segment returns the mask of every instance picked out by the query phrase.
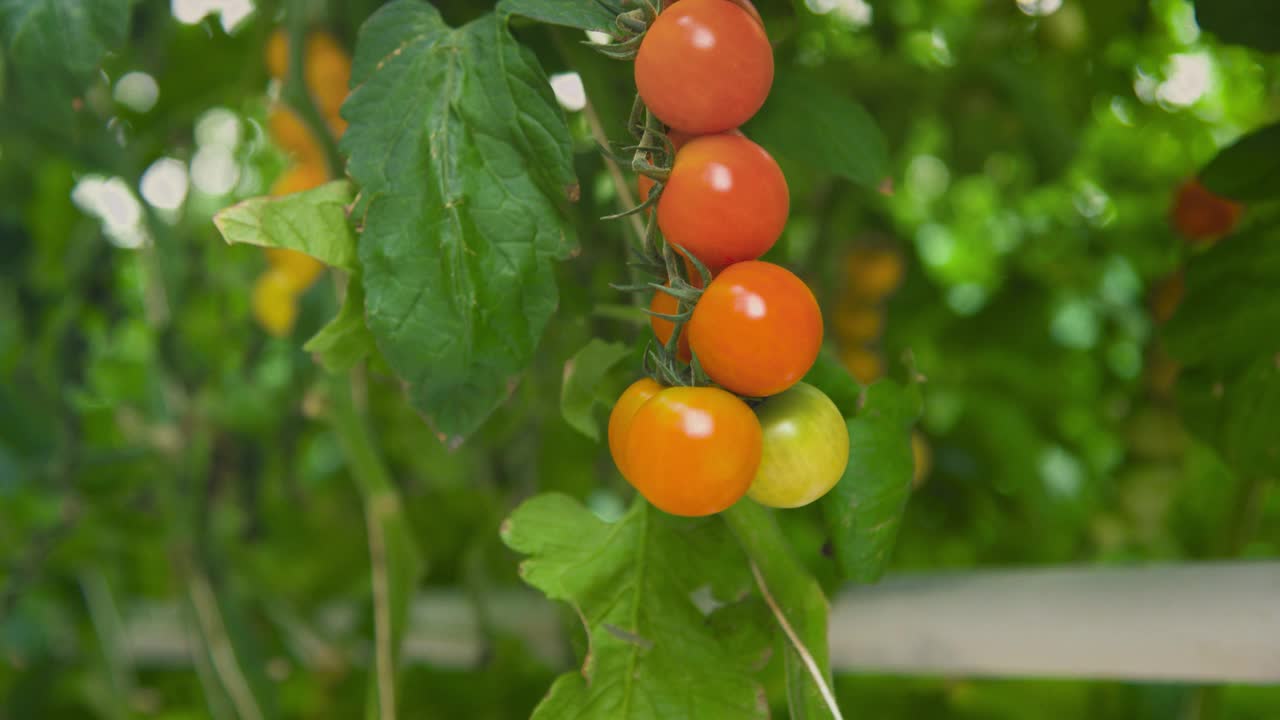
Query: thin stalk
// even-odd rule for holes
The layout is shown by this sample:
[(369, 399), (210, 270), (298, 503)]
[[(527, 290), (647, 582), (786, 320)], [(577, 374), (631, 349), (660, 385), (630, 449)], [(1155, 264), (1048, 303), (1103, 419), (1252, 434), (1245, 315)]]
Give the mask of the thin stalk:
[(308, 6), (312, 4), (311, 0), (289, 0), (286, 4), (286, 22), (289, 52), (287, 69), (282, 90), (282, 100), (296, 112), (322, 147), (331, 179), (344, 176), (344, 164), (335, 139), (306, 86), (305, 77), (305, 50), (309, 21)]

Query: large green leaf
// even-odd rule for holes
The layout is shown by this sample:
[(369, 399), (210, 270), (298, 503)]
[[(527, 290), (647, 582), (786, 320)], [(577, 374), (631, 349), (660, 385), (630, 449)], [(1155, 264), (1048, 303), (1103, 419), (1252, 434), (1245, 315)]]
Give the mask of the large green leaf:
[(6, 112), (14, 111), (59, 129), (69, 126), (73, 113), (73, 100), (82, 94), (107, 53), (123, 45), (128, 34), (131, 0), (0, 0), (0, 43), (7, 58), (13, 87), (22, 102), (6, 104)]
[(558, 300), (551, 262), (566, 256), (573, 244), (563, 204), (577, 194), (567, 128), (545, 75), (534, 56), (515, 42), (501, 19), (488, 14), (457, 30), (445, 25), (434, 7), (411, 0), (400, 0), (382, 8), (361, 29), (353, 75), (356, 86), (342, 110), (350, 125), (342, 140), (351, 175), (361, 187), (362, 234), (358, 248), (364, 271), (367, 321), (389, 366), (406, 381), (411, 402), (440, 432), (458, 439), (474, 431), (507, 396), (530, 360)]
[(1203, 365), (1222, 370), (1239, 370), (1261, 356), (1270, 356), (1280, 350), (1280, 336), (1274, 330), (1280, 327), (1280, 297), (1276, 279), (1280, 277), (1280, 233), (1274, 228), (1261, 228), (1226, 238), (1207, 253), (1198, 256), (1186, 267), (1186, 296), (1166, 328), (1164, 338), (1171, 355), (1186, 366)]
[(743, 584), (741, 554), (733, 551), (722, 524), (713, 520), (693, 521), (673, 519), (639, 499), (618, 523), (605, 523), (567, 496), (551, 494), (535, 497), (518, 508), (501, 529), (505, 544), (531, 557), (520, 566), (524, 580), (551, 598), (572, 604), (587, 626), (590, 646), (582, 671), (561, 675), (532, 716), (537, 720), (648, 720), (652, 719), (743, 720), (768, 717), (764, 695), (751, 676), (753, 657), (741, 654), (739, 640), (724, 644), (689, 596), (698, 587), (709, 585), (723, 593), (729, 585)]
[(1207, 188), (1220, 195), (1243, 202), (1264, 201), (1280, 198), (1280, 122), (1248, 134), (1220, 152), (1200, 173), (1200, 179)]
[(520, 15), (539, 22), (587, 30), (610, 32), (616, 30), (615, 15), (606, 9), (596, 0), (501, 0), (497, 8), (498, 12), (509, 15)]
[(611, 343), (595, 338), (575, 354), (565, 365), (560, 401), (561, 413), (567, 423), (594, 441), (599, 439), (599, 426), (594, 414), (598, 387), (611, 368), (631, 354), (631, 347), (621, 343)]
[(921, 398), (917, 385), (905, 387), (891, 380), (880, 380), (866, 389), (863, 405), (856, 417), (848, 420), (850, 443), (849, 464), (840, 482), (821, 502), (841, 570), (846, 577), (861, 582), (872, 582), (880, 577), (889, 558), (910, 490), (913, 470), (910, 430), (921, 413)]
[(224, 209), (214, 215), (214, 223), (227, 242), (288, 249), (305, 253), (331, 266), (353, 271), (358, 269), (355, 235), (347, 223), (346, 210), (352, 201), (354, 192), (348, 181), (334, 181), (310, 190), (277, 197), (255, 197)]
[(849, 179), (869, 189), (876, 189), (889, 174), (887, 143), (876, 123), (861, 105), (816, 76), (779, 67), (768, 99), (761, 111), (743, 128), (748, 135), (771, 152), (823, 171)]
[(1196, 20), (1201, 29), (1211, 32), (1224, 42), (1244, 45), (1268, 52), (1276, 52), (1280, 50), (1280, 5), (1272, 0), (1196, 0)]

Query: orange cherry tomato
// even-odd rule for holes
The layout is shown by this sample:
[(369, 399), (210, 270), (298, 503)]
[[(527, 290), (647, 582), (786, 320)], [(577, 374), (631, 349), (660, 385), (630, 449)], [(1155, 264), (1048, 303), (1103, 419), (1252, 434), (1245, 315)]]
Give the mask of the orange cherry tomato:
[(900, 254), (894, 250), (881, 247), (864, 246), (854, 249), (845, 259), (849, 293), (853, 298), (877, 301), (894, 292), (901, 283), (904, 275), (904, 265)]
[(265, 50), (265, 61), (269, 74), (274, 78), (280, 79), (284, 77), (287, 71), (289, 55), (289, 46), (287, 33), (280, 29), (276, 29), (269, 38)]
[(677, 154), (671, 173), (658, 204), (658, 224), (667, 240), (691, 252), (713, 271), (736, 263), (758, 258), (776, 242), (786, 223), (789, 207), (789, 195), (786, 180), (776, 162), (763, 148), (743, 136), (720, 134), (696, 138), (688, 142)]
[(710, 378), (723, 387), (744, 396), (765, 397), (782, 392), (800, 380), (810, 369), (817, 357), (823, 339), (823, 321), (817, 301), (805, 283), (788, 270), (768, 262), (752, 261), (732, 265), (719, 274), (708, 286), (695, 307), (688, 325), (691, 349)]
[(879, 307), (857, 303), (848, 303), (840, 306), (837, 310), (834, 325), (837, 332), (837, 336), (842, 343), (854, 344), (872, 341), (878, 338), (884, 329), (884, 313)]
[(265, 248), (264, 252), (271, 268), (280, 273), (291, 282), (296, 292), (300, 292), (306, 289), (315, 282), (325, 269), (324, 263), (304, 253), (284, 248)]
[(1235, 228), (1244, 209), (1243, 205), (1217, 195), (1205, 188), (1197, 179), (1193, 178), (1183, 183), (1177, 190), (1170, 211), (1170, 223), (1181, 235), (1194, 244), (1211, 244), (1229, 233)]
[(853, 347), (841, 353), (841, 359), (846, 368), (855, 379), (861, 384), (868, 385), (884, 376), (884, 363), (879, 354), (872, 350), (860, 347)]
[(762, 448), (762, 429), (754, 413), (742, 400), (722, 389), (706, 387), (672, 387), (657, 393), (636, 411), (629, 428), (624, 451), (625, 476), (650, 503), (671, 514), (685, 516), (704, 516), (725, 510), (741, 499), (751, 485), (761, 460)]
[(277, 106), (271, 110), (267, 118), (268, 132), (277, 144), (301, 163), (312, 164), (323, 167), (325, 162), (323, 152), (305, 122), (291, 110), (283, 106)]
[(282, 196), (315, 188), (325, 183), (328, 178), (322, 162), (315, 161), (301, 164), (293, 167), (282, 173), (272, 185), (271, 192), (272, 196)]
[(682, 0), (656, 17), (644, 36), (634, 64), (637, 89), (646, 106), (669, 127), (695, 134), (715, 133), (742, 125), (760, 109), (769, 93), (774, 73), (773, 52), (761, 23), (743, 8), (728, 0)]
[(611, 412), (608, 427), (608, 439), (611, 455), (617, 467), (624, 477), (628, 477), (628, 472), (625, 466), (623, 450), (636, 412), (645, 402), (664, 389), (662, 385), (651, 378), (646, 377), (635, 382), (626, 389), (616, 402)]
[[(667, 136), (672, 145), (672, 149), (677, 152), (690, 140), (695, 137), (677, 130), (669, 130)], [(656, 182), (655, 180), (644, 175), (638, 176), (638, 190), (641, 203), (647, 201), (649, 194)], [(723, 133), (728, 135), (742, 136), (741, 130), (736, 128)]]
[(351, 59), (335, 37), (325, 32), (320, 31), (310, 34), (307, 42), (304, 73), (306, 86), (312, 95), (322, 115), (332, 123), (338, 116), (338, 112), (348, 93), (351, 71)]

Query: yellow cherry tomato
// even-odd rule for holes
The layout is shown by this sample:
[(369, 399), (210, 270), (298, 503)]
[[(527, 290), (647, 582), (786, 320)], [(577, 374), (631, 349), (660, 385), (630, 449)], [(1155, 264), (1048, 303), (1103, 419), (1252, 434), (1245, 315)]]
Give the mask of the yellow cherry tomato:
[(325, 268), (324, 263), (304, 253), (283, 248), (266, 248), (265, 252), (271, 269), (279, 272), (289, 279), (296, 292), (300, 292), (306, 289), (318, 278)]
[(266, 332), (275, 337), (285, 337), (290, 334), (298, 314), (297, 295), (293, 280), (277, 269), (271, 268), (258, 277), (252, 292), (252, 309), (255, 319)]
[(277, 178), (271, 189), (271, 195), (276, 196), (281, 196), (312, 189), (321, 185), (327, 180), (327, 175), (322, 165), (318, 165), (306, 163), (292, 167)]
[(846, 368), (861, 384), (866, 385), (871, 383), (883, 376), (884, 372), (884, 365), (882, 360), (876, 352), (864, 348), (856, 347), (843, 351), (841, 358)]
[(887, 248), (867, 247), (860, 247), (851, 252), (846, 260), (846, 274), (849, 284), (848, 290), (852, 296), (873, 300), (879, 300), (892, 293), (901, 283), (904, 273), (903, 260), (898, 252)]

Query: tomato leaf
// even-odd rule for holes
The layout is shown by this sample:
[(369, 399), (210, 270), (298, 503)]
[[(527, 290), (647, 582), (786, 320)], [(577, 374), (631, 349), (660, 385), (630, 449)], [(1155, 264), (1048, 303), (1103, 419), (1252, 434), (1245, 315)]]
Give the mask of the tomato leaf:
[(348, 181), (334, 181), (306, 191), (277, 197), (255, 197), (224, 209), (215, 214), (213, 220), (226, 242), (295, 250), (311, 256), (331, 266), (353, 271), (358, 270), (355, 235), (346, 220), (346, 209), (353, 199), (353, 189)]
[(762, 109), (744, 128), (747, 135), (773, 153), (850, 180), (870, 189), (877, 189), (889, 174), (887, 143), (877, 124), (861, 105), (816, 76), (779, 67), (767, 101)]
[(566, 257), (573, 243), (564, 204), (577, 193), (567, 128), (546, 76), (533, 55), (514, 41), (502, 20), (490, 13), (457, 30), (447, 27), (434, 7), (411, 0), (398, 0), (377, 11), (361, 28), (352, 78), (356, 85), (341, 111), (350, 124), (340, 144), (350, 159), (348, 171), (362, 188), (357, 211), (364, 226), (358, 249), (364, 270), (367, 322), (388, 365), (406, 382), (409, 400), (439, 431), (458, 440), (472, 433), (507, 397), (530, 360), (558, 300), (551, 262)]
[(1276, 292), (1276, 278), (1280, 276), (1280, 231), (1266, 227), (1228, 237), (1187, 265), (1185, 273), (1185, 298), (1165, 328), (1164, 339), (1171, 355), (1186, 366), (1207, 366), (1219, 370), (1238, 370), (1250, 365), (1257, 357), (1270, 356), (1280, 350), (1280, 340), (1275, 332), (1258, 332), (1257, 328), (1280, 328), (1280, 293)]
[[(14, 112), (58, 129), (65, 129), (71, 125), (75, 111), (73, 100), (81, 96), (90, 83), (107, 53), (123, 45), (127, 37), (132, 3), (128, 0), (0, 0), (0, 43), (9, 62), (14, 92), (22, 101), (6, 103), (6, 112)], [(0, 76), (0, 87), (6, 85)]]
[(519, 15), (539, 22), (581, 29), (612, 33), (616, 31), (616, 16), (595, 0), (502, 0), (497, 7), (498, 12), (507, 15)]
[(1200, 28), (1214, 34), (1223, 42), (1243, 45), (1267, 52), (1280, 52), (1280, 34), (1275, 31), (1280, 25), (1280, 5), (1271, 0), (1195, 0), (1196, 21)]
[(596, 402), (596, 389), (610, 369), (631, 354), (631, 347), (621, 343), (611, 343), (595, 338), (580, 350), (565, 364), (560, 401), (561, 413), (567, 423), (591, 439), (599, 440), (600, 435), (599, 426), (593, 413)]
[(1242, 202), (1262, 201), (1280, 198), (1280, 122), (1249, 133), (1222, 150), (1200, 173), (1200, 180), (1208, 189), (1220, 195)]
[(533, 714), (533, 719), (594, 718), (613, 720), (646, 720), (659, 717), (740, 720), (769, 716), (763, 692), (751, 676), (753, 658), (733, 652), (741, 647), (741, 636), (723, 643), (689, 595), (701, 585), (743, 584), (741, 555), (733, 550), (722, 523), (712, 519), (694, 521), (672, 518), (638, 498), (626, 515), (616, 523), (604, 523), (567, 495), (547, 494), (528, 500), (503, 524), (502, 537), (507, 546), (530, 556), (520, 567), (523, 580), (552, 598), (571, 604), (586, 624), (590, 645), (582, 670), (561, 675)]
[(819, 389), (831, 399), (846, 419), (856, 416), (862, 389), (858, 382), (841, 362), (829, 352), (824, 350), (819, 356), (803, 381)]
[(873, 582), (879, 578), (888, 560), (909, 494), (913, 472), (913, 460), (910, 432), (921, 411), (921, 398), (917, 384), (905, 387), (891, 380), (881, 380), (866, 388), (863, 405), (857, 416), (848, 420), (850, 443), (849, 464), (840, 482), (821, 502), (840, 568), (846, 577), (861, 582)]
[(360, 276), (353, 276), (348, 284), (343, 304), (337, 316), (305, 343), (303, 349), (316, 355), (317, 360), (329, 371), (334, 373), (347, 371), (374, 350), (374, 340), (364, 322), (364, 292)]

